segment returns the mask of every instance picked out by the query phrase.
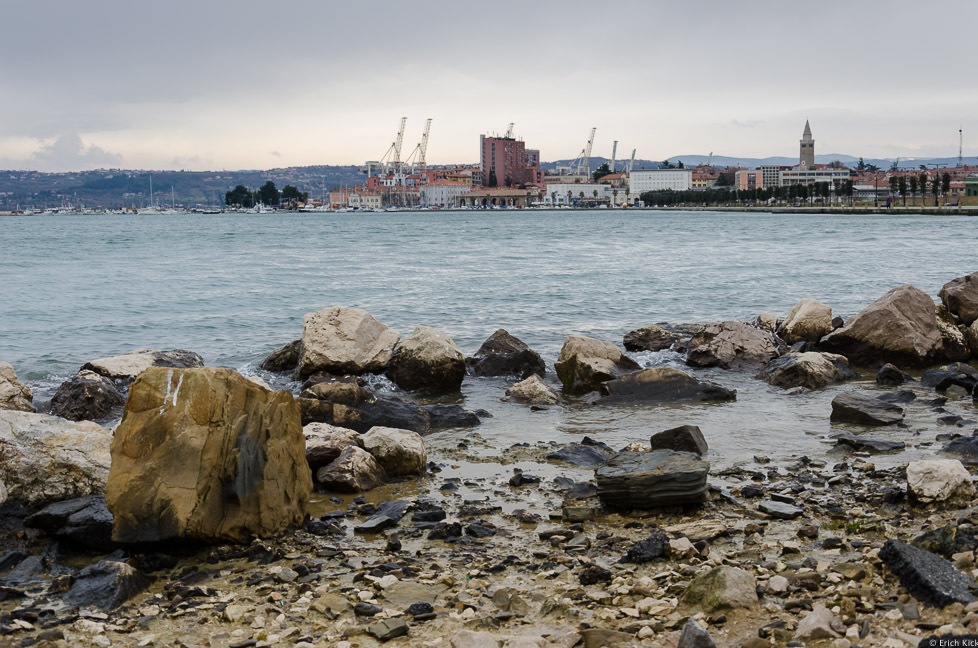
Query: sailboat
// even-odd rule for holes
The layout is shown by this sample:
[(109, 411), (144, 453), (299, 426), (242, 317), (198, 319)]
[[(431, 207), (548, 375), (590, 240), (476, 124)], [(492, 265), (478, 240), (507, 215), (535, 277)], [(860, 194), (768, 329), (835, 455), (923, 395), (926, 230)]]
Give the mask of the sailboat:
[(155, 203), (153, 194), (152, 175), (149, 179), (150, 187), (150, 201), (148, 207), (147, 207), (138, 211), (140, 215), (161, 215), (163, 213)]

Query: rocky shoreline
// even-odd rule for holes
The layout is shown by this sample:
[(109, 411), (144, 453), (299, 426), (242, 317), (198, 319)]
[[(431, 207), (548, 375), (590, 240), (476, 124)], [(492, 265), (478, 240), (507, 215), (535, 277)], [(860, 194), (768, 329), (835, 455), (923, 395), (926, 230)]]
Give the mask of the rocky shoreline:
[[(844, 323), (816, 300), (804, 299), (783, 318), (762, 314), (754, 321), (643, 327), (624, 336), (626, 351), (679, 351), (691, 370), (641, 366), (612, 342), (569, 335), (552, 370), (531, 348), (501, 329), (468, 359), (446, 334), (422, 325), (405, 338), (361, 310), (336, 307), (305, 316), (301, 338), (274, 351), (261, 366), (299, 381), (298, 394), (272, 390), (260, 380), (209, 367), (193, 352), (144, 350), (86, 363), (39, 414), (11, 366), (0, 362), (0, 645), (35, 646), (432, 646), (833, 646), (917, 646), (936, 636), (978, 640), (977, 512), (973, 473), (978, 457), (978, 370), (966, 362), (978, 356), (978, 277), (977, 273), (947, 282), (936, 301), (910, 285), (895, 288)], [(464, 380), (505, 377), (499, 397), (531, 410), (672, 407), (736, 400), (737, 391), (695, 375), (702, 366), (752, 374), (791, 398), (877, 370), (876, 389), (839, 392), (828, 413), (838, 450), (822, 457), (765, 452), (748, 464), (712, 470), (707, 450), (712, 432), (689, 425), (649, 431), (644, 440), (619, 449), (588, 436), (575, 443), (521, 442), (502, 448), (478, 431), (491, 412), (468, 408), (457, 395)], [(900, 465), (878, 465), (877, 457), (898, 458), (907, 446), (874, 430), (898, 429), (910, 408), (933, 419), (931, 454)], [(397, 392), (375, 390), (373, 376), (383, 372)]]

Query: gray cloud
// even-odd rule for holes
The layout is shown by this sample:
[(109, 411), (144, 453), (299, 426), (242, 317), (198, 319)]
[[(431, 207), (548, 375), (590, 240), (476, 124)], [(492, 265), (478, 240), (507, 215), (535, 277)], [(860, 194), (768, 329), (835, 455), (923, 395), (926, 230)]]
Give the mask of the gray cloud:
[(33, 155), (30, 161), (30, 166), (38, 170), (45, 170), (111, 168), (122, 167), (123, 156), (112, 153), (94, 145), (84, 146), (79, 133), (68, 133), (60, 136), (52, 142), (44, 145)]

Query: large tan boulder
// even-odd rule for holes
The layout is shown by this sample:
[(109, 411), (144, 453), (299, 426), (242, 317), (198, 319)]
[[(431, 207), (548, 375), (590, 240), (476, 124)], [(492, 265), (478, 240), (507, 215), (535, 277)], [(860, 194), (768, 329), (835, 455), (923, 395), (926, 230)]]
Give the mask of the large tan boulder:
[(34, 412), (32, 401), (33, 396), (29, 387), (18, 380), (13, 367), (8, 363), (0, 361), (0, 410), (12, 410), (30, 412)]
[(846, 325), (823, 338), (819, 346), (821, 350), (845, 355), (853, 364), (870, 367), (879, 367), (888, 362), (904, 368), (921, 368), (944, 360), (943, 340), (938, 326), (934, 302), (927, 294), (911, 285), (907, 284), (891, 290), (847, 321)]
[(963, 324), (969, 325), (978, 320), (978, 272), (957, 278), (944, 285), (939, 293), (940, 298), (949, 311), (960, 319)]
[(112, 463), (105, 500), (114, 517), (113, 539), (122, 542), (149, 542), (173, 539), (192, 539), (213, 542), (242, 542), (253, 536), (272, 536), (303, 520), (312, 486), (298, 406), (290, 392), (267, 390), (231, 370), (222, 368), (174, 369), (153, 367), (144, 371), (131, 386), (124, 413), (112, 443)]
[(17, 411), (0, 411), (0, 480), (6, 484), (9, 500), (23, 502), (31, 507), (39, 507), (51, 503), (104, 492), (111, 462), (110, 451), (113, 431), (91, 422), (72, 422), (55, 416)]
[(975, 495), (976, 491), (970, 474), (959, 460), (947, 459), (934, 459), (932, 460), (921, 460), (910, 462), (906, 469), (908, 493), (914, 502), (924, 505), (949, 506), (966, 506)]
[(693, 336), (687, 356), (687, 364), (698, 367), (718, 367), (728, 369), (759, 369), (781, 354), (774, 336), (768, 331), (739, 321), (726, 321), (707, 324)]
[(163, 351), (152, 349), (138, 349), (119, 356), (115, 356), (93, 360), (84, 364), (80, 370), (85, 371), (92, 371), (113, 380), (127, 381), (131, 380), (150, 367), (193, 368), (203, 366), (203, 361), (200, 355), (192, 351), (177, 349)]
[(832, 321), (832, 308), (813, 299), (805, 298), (798, 302), (789, 312), (777, 331), (778, 335), (788, 344), (792, 344), (803, 341), (816, 342), (833, 330)]
[(338, 457), (344, 448), (353, 445), (359, 446), (362, 442), (362, 435), (354, 430), (319, 422), (309, 423), (303, 427), (306, 449), (306, 458), (312, 474), (315, 475), (321, 467), (328, 465)]
[(465, 357), (451, 338), (442, 332), (428, 326), (418, 326), (411, 335), (403, 339), (395, 346), (387, 376), (402, 389), (411, 390), (422, 390), (441, 393), (458, 391), (466, 373)]
[(347, 493), (354, 493), (366, 491), (386, 483), (387, 475), (383, 468), (373, 455), (356, 445), (351, 445), (344, 448), (335, 460), (317, 471), (316, 481), (324, 490)]
[(602, 383), (622, 376), (640, 368), (637, 362), (626, 356), (615, 344), (583, 336), (571, 335), (565, 341), (555, 365), (556, 372), (566, 391), (570, 393), (584, 393), (598, 389)]
[(391, 360), (394, 347), (400, 338), (399, 333), (387, 327), (365, 311), (357, 308), (334, 307), (304, 315), (299, 372), (303, 377), (320, 371), (339, 375), (350, 374), (376, 373), (382, 371)]

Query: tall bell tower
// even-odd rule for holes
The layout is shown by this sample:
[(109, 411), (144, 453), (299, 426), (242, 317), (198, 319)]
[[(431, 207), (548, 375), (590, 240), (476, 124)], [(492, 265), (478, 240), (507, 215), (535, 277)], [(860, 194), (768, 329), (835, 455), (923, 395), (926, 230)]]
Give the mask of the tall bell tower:
[(800, 142), (800, 154), (799, 161), (800, 165), (812, 170), (815, 166), (814, 159), (814, 142), (808, 120), (806, 120), (803, 136)]

